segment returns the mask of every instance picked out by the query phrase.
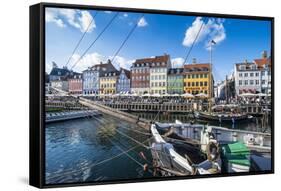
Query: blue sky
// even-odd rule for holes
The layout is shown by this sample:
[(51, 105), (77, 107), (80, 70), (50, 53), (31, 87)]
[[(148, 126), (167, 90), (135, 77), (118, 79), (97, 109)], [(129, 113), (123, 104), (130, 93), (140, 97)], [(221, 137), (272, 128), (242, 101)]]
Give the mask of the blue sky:
[[(120, 12), (113, 22), (94, 45), (73, 69), (80, 72), (90, 66), (106, 60), (112, 57), (119, 47), (131, 29), (137, 24), (137, 27), (129, 39), (116, 58), (114, 64), (117, 68), (120, 66), (128, 68), (135, 59), (160, 55), (165, 53), (170, 54), (173, 66), (181, 66), (186, 55), (197, 35), (196, 42), (190, 55), (187, 60), (186, 64), (192, 62), (192, 58), (196, 58), (198, 63), (205, 63), (210, 62), (210, 52), (209, 43), (212, 39), (216, 41), (216, 45), (213, 46), (213, 64), (215, 80), (221, 80), (232, 71), (235, 63), (244, 61), (246, 59), (249, 61), (260, 57), (263, 50), (270, 52), (270, 41), (271, 29), (270, 22), (266, 21), (243, 20), (239, 19), (222, 19), (187, 16), (178, 16), (155, 14), (146, 14), (142, 17), (142, 13), (130, 13)], [(86, 30), (86, 35), (68, 65), (69, 69), (76, 62), (86, 49), (100, 33), (117, 12), (111, 12), (99, 11), (95, 18), (96, 11), (68, 9), (47, 8), (46, 13), (46, 71), (50, 72), (52, 61), (55, 61), (59, 67), (65, 66), (75, 46)]]

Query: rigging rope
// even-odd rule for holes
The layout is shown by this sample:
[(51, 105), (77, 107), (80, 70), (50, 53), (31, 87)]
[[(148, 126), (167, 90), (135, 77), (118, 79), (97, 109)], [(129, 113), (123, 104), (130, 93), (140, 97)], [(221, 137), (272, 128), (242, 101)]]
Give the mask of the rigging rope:
[(151, 133), (148, 133), (140, 131), (134, 129), (121, 126), (118, 126), (118, 127), (129, 130), (134, 132), (139, 133), (143, 135), (151, 135)]
[(96, 38), (84, 52), (74, 64), (71, 68), (71, 70), (77, 65), (86, 54), (90, 49), (102, 35), (108, 28), (117, 17), (119, 13), (118, 11), (111, 19), (103, 29)]
[(89, 29), (91, 25), (98, 13), (99, 12), (96, 12), (89, 24), (83, 34), (78, 42), (75, 47), (65, 66), (67, 66), (68, 65), (70, 61), (77, 49), (84, 38)]
[(183, 63), (184, 64), (185, 64), (194, 46), (201, 31), (204, 26), (204, 20), (208, 18), (206, 17), (205, 16), (202, 20), (202, 23), (199, 29), (193, 42), (187, 54)]
[(147, 149), (150, 149), (150, 147), (146, 145), (131, 137), (116, 129), (115, 130), (116, 132), (124, 136), (138, 144), (143, 147)]
[(137, 28), (139, 20), (144, 16), (144, 14), (142, 14), (140, 18), (140, 19), (138, 19), (136, 23), (132, 29), (130, 31), (124, 40), (121, 45), (116, 52), (113, 57), (111, 61), (113, 63), (117, 55), (118, 55), (122, 48), (130, 37), (136, 28)]
[[(80, 168), (82, 170), (83, 170), (95, 167), (96, 166), (103, 164), (110, 161), (123, 155), (126, 153), (127, 153), (137, 148), (138, 147), (140, 146), (138, 145), (136, 145), (126, 150), (124, 150), (120, 153), (112, 157), (110, 157), (101, 161), (98, 162), (91, 165)], [(62, 174), (58, 174), (54, 175), (49, 178), (48, 179), (48, 180), (56, 178), (67, 175), (70, 175), (74, 173), (78, 173), (77, 172), (76, 170), (73, 170), (69, 171), (64, 171), (64, 173)], [(149, 142), (148, 141), (152, 138), (149, 138), (142, 142), (143, 143)]]

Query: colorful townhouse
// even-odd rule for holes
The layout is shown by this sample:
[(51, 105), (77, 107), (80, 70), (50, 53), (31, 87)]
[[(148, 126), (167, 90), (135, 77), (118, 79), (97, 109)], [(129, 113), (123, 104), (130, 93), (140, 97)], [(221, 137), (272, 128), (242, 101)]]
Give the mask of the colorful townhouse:
[(131, 70), (131, 91), (138, 94), (150, 93), (154, 94), (155, 93), (163, 94), (167, 92), (167, 68), (170, 68), (171, 66), (170, 56), (166, 54), (162, 55), (164, 56), (157, 56), (150, 58), (137, 59), (132, 65)]
[(184, 91), (185, 93), (189, 93), (195, 95), (202, 93), (206, 94), (209, 98), (213, 97), (213, 84), (214, 84), (212, 72), (211, 64), (207, 63), (196, 63), (195, 59), (192, 64), (190, 64), (184, 65)]
[(83, 90), (83, 87), (82, 74), (77, 74), (72, 77), (68, 79), (69, 87), (69, 88), (68, 92), (72, 94), (82, 94)]
[(83, 94), (88, 95), (93, 94), (97, 94), (101, 92), (100, 85), (100, 77), (104, 75), (104, 73), (107, 73), (116, 70), (112, 64), (110, 60), (108, 60), (107, 63), (101, 63), (88, 68), (89, 69), (84, 70), (82, 75), (83, 83)]
[(119, 75), (117, 79), (117, 93), (129, 93), (131, 90), (130, 84), (131, 82), (130, 77), (131, 79), (130, 75), (130, 71), (123, 68), (120, 68)]
[(183, 94), (184, 92), (184, 81), (183, 68), (171, 68), (168, 70), (167, 83), (167, 90), (168, 94)]
[(246, 93), (251, 93), (255, 94), (260, 93), (271, 93), (271, 58), (267, 56), (267, 52), (265, 50), (262, 54), (262, 58), (258, 59), (256, 59), (252, 62), (250, 62), (246, 60), (244, 62), (240, 63), (236, 63), (234, 68), (235, 80), (235, 87), (236, 95), (240, 95)]

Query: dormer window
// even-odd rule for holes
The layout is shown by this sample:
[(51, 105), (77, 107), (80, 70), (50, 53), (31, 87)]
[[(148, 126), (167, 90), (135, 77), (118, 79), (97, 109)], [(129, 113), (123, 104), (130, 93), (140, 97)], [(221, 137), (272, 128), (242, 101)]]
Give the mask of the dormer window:
[(256, 70), (257, 66), (256, 68), (256, 65), (253, 65), (250, 67), (254, 70)]
[(238, 68), (241, 70), (245, 70), (246, 69), (245, 65), (242, 65)]

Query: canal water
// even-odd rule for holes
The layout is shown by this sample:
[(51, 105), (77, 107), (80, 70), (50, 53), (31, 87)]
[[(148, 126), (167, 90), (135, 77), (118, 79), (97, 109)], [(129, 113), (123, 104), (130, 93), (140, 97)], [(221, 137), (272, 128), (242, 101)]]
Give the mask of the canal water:
[[(150, 137), (144, 133), (144, 131), (135, 125), (124, 122), (106, 115), (94, 118), (73, 120), (63, 122), (47, 124), (45, 129), (46, 133), (46, 164), (45, 168), (46, 172), (46, 184), (71, 183), (113, 180), (132, 179), (148, 177), (152, 177), (153, 172), (143, 170), (143, 165), (147, 164), (150, 165), (151, 157), (150, 151), (141, 146), (131, 139), (123, 135), (124, 134), (148, 146), (148, 141), (144, 142)], [(126, 154), (119, 154), (130, 149), (132, 149)]]

